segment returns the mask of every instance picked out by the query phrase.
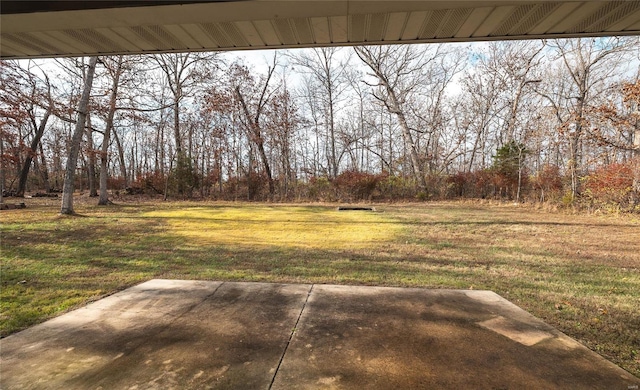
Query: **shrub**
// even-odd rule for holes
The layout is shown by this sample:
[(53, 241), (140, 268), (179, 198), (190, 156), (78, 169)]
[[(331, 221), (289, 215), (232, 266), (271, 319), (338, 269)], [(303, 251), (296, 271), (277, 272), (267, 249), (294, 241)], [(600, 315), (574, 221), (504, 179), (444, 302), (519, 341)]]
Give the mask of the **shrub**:
[(447, 198), (455, 198), (468, 196), (470, 192), (469, 184), (471, 180), (473, 174), (470, 172), (458, 172), (451, 175), (447, 178)]
[(371, 199), (378, 184), (382, 179), (381, 175), (376, 175), (360, 171), (350, 170), (351, 171), (346, 171), (336, 177), (333, 183), (339, 195), (340, 199), (351, 201), (363, 200), (367, 200)]
[(234, 200), (262, 201), (270, 199), (268, 185), (268, 179), (265, 173), (251, 172), (250, 175), (233, 176), (226, 181), (223, 186), (222, 198), (228, 200)]
[(430, 200), (441, 199), (447, 196), (449, 184), (448, 181), (448, 176), (439, 174), (432, 173), (426, 176), (426, 191), (421, 191), (417, 196), (417, 200)]
[(139, 183), (138, 186), (144, 188), (146, 193), (150, 193), (163, 194), (166, 181), (166, 177), (162, 173), (158, 171), (149, 172), (141, 176), (138, 180)]
[(212, 193), (215, 194), (215, 190), (220, 188), (220, 184), (221, 177), (219, 169), (210, 170), (206, 175), (202, 175), (202, 179), (200, 185), (202, 194), (206, 196), (212, 196)]
[(498, 183), (497, 182), (497, 177), (494, 171), (488, 169), (471, 172), (461, 172), (451, 175), (447, 178), (447, 197), (452, 198), (458, 197), (471, 198), (480, 198), (484, 199), (495, 194)]
[(375, 197), (381, 199), (391, 200), (410, 199), (415, 199), (417, 196), (417, 187), (415, 181), (412, 179), (399, 176), (394, 176), (388, 175), (386, 172), (379, 175), (381, 177), (377, 187), (378, 189), (377, 193)]
[(536, 197), (542, 202), (559, 198), (563, 188), (563, 178), (557, 165), (544, 165), (532, 179), (532, 186), (536, 193)]
[(627, 208), (632, 205), (633, 193), (633, 181), (634, 173), (631, 164), (616, 164), (605, 165), (584, 178), (584, 197), (591, 202), (591, 206), (597, 207), (612, 208)]
[(325, 176), (317, 176), (311, 177), (307, 186), (307, 195), (309, 199), (319, 201), (331, 201), (335, 200), (335, 196), (334, 191), (332, 184), (329, 179)]
[(120, 190), (125, 188), (126, 187), (126, 183), (124, 177), (120, 176), (108, 176), (107, 181), (107, 187), (114, 190)]

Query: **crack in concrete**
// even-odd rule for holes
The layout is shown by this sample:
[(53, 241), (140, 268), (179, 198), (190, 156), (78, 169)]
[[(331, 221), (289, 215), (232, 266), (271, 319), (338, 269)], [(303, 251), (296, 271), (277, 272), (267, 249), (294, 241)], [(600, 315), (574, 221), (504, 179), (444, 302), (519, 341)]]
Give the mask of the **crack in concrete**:
[(289, 337), (277, 366), (271, 381), (267, 390), (271, 390), (275, 382), (276, 378), (286, 354), (291, 343), (298, 326), (299, 322), (308, 302), (310, 296), (314, 288), (315, 284), (312, 284), (309, 289), (307, 296), (303, 304)]
[[(186, 308), (183, 312), (178, 315), (172, 320), (171, 320), (165, 328), (167, 328), (180, 319), (193, 310), (198, 306), (202, 304), (215, 295), (215, 294), (225, 283), (226, 282), (221, 282), (210, 294), (206, 295), (203, 299), (198, 302), (196, 302), (190, 306)], [(162, 332), (157, 332), (160, 333)]]

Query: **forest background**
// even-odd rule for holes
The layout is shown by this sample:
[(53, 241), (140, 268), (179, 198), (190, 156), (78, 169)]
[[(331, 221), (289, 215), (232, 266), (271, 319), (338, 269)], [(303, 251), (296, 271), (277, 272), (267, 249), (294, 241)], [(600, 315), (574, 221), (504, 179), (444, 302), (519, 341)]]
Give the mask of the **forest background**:
[[(233, 53), (178, 53), (1, 62), (0, 80), (0, 155), (2, 196), (51, 196), (63, 190), (66, 171), (72, 171), (73, 188), (97, 197), (100, 205), (127, 194), (145, 194), (164, 198), (267, 201), (375, 201), (477, 198), (535, 202), (612, 211), (640, 211), (640, 42), (637, 36), (600, 38), (452, 44), (434, 44), (268, 51), (253, 55)], [(82, 92), (90, 86), (86, 107), (82, 108)], [(74, 152), (79, 156), (77, 167), (68, 163)]]

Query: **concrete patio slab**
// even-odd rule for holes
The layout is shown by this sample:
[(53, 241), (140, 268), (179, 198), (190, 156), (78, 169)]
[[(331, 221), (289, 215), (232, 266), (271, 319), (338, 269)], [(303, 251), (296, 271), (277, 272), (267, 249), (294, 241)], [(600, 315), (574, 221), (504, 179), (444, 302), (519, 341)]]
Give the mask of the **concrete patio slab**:
[(0, 389), (11, 389), (390, 389), (446, 388), (509, 389), (529, 388), (638, 389), (640, 380), (492, 292), (343, 286), (152, 280), (0, 340)]

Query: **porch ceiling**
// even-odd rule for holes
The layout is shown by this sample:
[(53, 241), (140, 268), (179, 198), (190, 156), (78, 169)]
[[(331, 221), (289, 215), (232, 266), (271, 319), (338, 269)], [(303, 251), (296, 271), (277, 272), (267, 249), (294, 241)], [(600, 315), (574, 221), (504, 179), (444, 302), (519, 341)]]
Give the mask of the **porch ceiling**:
[(329, 0), (275, 1), (254, 0), (232, 1), (70, 1), (59, 2), (3, 0), (0, 6), (0, 56), (5, 59), (18, 58), (196, 51), (216, 51), (368, 44), (438, 42), (545, 38), (615, 35), (640, 35), (640, 1), (410, 1)]

